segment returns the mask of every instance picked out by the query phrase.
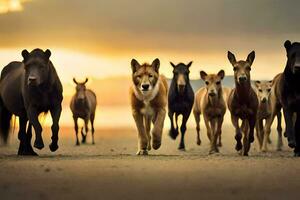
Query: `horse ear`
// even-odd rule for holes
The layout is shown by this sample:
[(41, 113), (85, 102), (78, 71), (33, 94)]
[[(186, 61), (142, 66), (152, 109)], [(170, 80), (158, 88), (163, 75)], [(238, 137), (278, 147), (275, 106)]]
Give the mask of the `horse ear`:
[(48, 48), (45, 52), (45, 57), (46, 55), (47, 59), (49, 59), (51, 55), (51, 52)]
[(75, 78), (73, 78), (73, 82), (77, 85), (78, 83)]
[(284, 48), (285, 47), (287, 52), (288, 52), (292, 45), (290, 40), (286, 40), (284, 44)]
[(229, 51), (228, 50), (227, 57), (228, 59), (233, 66), (236, 62), (236, 59), (234, 54)]
[(202, 80), (206, 80), (205, 79), (207, 75), (207, 73), (203, 71), (200, 71), (200, 76)]
[(23, 59), (26, 60), (27, 60), (27, 59), (29, 56), (29, 52), (25, 49), (24, 49), (21, 54), (22, 54)]
[(187, 64), (187, 68), (188, 68), (192, 65), (193, 61), (192, 61)]
[(247, 55), (247, 60), (246, 61), (250, 63), (251, 66), (255, 58), (255, 51), (251, 51), (253, 52), (249, 53), (248, 57)]
[(225, 76), (225, 74), (224, 70), (220, 70), (218, 73), (218, 75), (222, 80)]
[(85, 85), (87, 83), (89, 79), (87, 77), (84, 82)]
[(170, 62), (171, 65), (174, 69), (176, 66), (174, 63)]
[(154, 69), (158, 74), (160, 65), (160, 61), (157, 57), (152, 63), (151, 65), (153, 69), (154, 67)]
[(137, 71), (140, 66), (140, 65), (137, 60), (133, 59), (131, 60), (131, 64), (132, 72), (135, 73)]

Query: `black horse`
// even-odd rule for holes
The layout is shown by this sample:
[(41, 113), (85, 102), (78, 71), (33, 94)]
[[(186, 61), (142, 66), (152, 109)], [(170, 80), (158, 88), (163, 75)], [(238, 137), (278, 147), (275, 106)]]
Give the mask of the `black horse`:
[(279, 92), (283, 109), (284, 116), (286, 125), (286, 135), (288, 138), (288, 143), (290, 147), (294, 148), (295, 156), (300, 157), (300, 43), (297, 42), (291, 43), (288, 39), (284, 44), (287, 54), (287, 62), (279, 84)]
[[(191, 112), (193, 106), (194, 98), (194, 93), (189, 80), (189, 69), (192, 64), (192, 61), (186, 65), (182, 63), (175, 65), (171, 62), (171, 64), (173, 67), (173, 78), (170, 87), (168, 97), (168, 106), (169, 110), (168, 115), (170, 119), (171, 123), (171, 128), (169, 134), (171, 138), (175, 140), (179, 133), (178, 128), (178, 124), (177, 120), (179, 115), (182, 115), (183, 119), (182, 120), (182, 124), (180, 128), (181, 134), (181, 139), (179, 147), (180, 150), (185, 150), (184, 136), (186, 131), (186, 124)], [(174, 125), (174, 113), (175, 115), (175, 120), (176, 128)]]
[[(0, 135), (5, 143), (7, 143), (8, 136), (10, 129), (10, 121), (13, 114), (19, 117), (19, 129), (18, 136), (20, 143), (18, 154), (21, 155), (37, 155), (33, 150), (31, 144), (32, 131), (30, 126), (33, 126), (36, 134), (34, 145), (37, 149), (42, 149), (44, 145), (41, 133), (42, 133), (42, 127), (38, 119), (39, 114), (50, 111), (53, 123), (52, 128), (52, 142), (49, 146), (52, 153), (58, 149), (58, 141), (59, 121), (61, 113), (61, 103), (63, 98), (62, 93), (62, 85), (54, 67), (50, 59), (51, 54), (50, 50), (44, 51), (40, 49), (35, 49), (29, 53), (26, 49), (22, 51), (23, 62), (11, 62), (2, 69), (0, 81)], [(26, 135), (26, 128), (29, 119), (28, 129)]]

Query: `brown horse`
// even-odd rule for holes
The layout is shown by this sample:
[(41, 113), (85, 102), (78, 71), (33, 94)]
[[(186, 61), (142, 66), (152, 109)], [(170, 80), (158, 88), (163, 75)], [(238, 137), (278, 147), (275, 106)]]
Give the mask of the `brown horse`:
[[(235, 88), (231, 92), (228, 99), (228, 107), (231, 113), (231, 119), (236, 131), (235, 136), (237, 143), (235, 147), (237, 151), (243, 150), (241, 152), (242, 155), (247, 156), (250, 149), (250, 145), (254, 140), (254, 131), (258, 106), (258, 100), (257, 96), (255, 92), (251, 86), (251, 80), (250, 75), (251, 67), (255, 57), (255, 52), (253, 51), (249, 54), (246, 61), (242, 60), (236, 61), (235, 55), (228, 51), (228, 58), (233, 67), (234, 72), (235, 84)], [(242, 124), (240, 128), (239, 124), (239, 119), (242, 120)], [(241, 143), (242, 135), (242, 131), (244, 135), (243, 140), (243, 144)]]
[(76, 145), (79, 145), (78, 132), (78, 118), (80, 118), (84, 120), (85, 126), (85, 135), (83, 131), (83, 126), (81, 130), (82, 139), (82, 143), (86, 143), (86, 138), (88, 131), (88, 122), (91, 121), (92, 135), (92, 144), (95, 144), (94, 139), (94, 124), (95, 112), (97, 104), (97, 101), (95, 93), (91, 90), (86, 88), (85, 84), (88, 82), (88, 78), (83, 82), (81, 83), (77, 82), (75, 78), (73, 78), (73, 80), (76, 85), (76, 92), (72, 98), (70, 105), (71, 110), (73, 114), (73, 118), (75, 126), (76, 138)]
[[(35, 49), (29, 53), (27, 50), (22, 50), (23, 62), (12, 62), (2, 69), (0, 81), (0, 134), (6, 143), (10, 128), (10, 121), (13, 114), (19, 117), (19, 131), (18, 136), (20, 143), (18, 154), (21, 155), (37, 155), (33, 150), (31, 144), (31, 124), (34, 128), (36, 136), (34, 147), (41, 149), (45, 146), (42, 139), (42, 127), (38, 119), (39, 114), (50, 111), (53, 123), (52, 128), (52, 142), (49, 147), (51, 151), (56, 151), (58, 148), (58, 141), (59, 121), (62, 108), (61, 107), (61, 103), (63, 98), (62, 93), (62, 86), (55, 69), (50, 59), (51, 54), (50, 50), (44, 51), (40, 49)], [(28, 120), (29, 120), (28, 130), (26, 135), (26, 128)]]

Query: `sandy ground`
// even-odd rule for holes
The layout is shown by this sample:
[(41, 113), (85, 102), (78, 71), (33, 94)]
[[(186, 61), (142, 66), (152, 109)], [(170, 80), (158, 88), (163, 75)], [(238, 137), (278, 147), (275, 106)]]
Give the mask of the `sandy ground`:
[[(72, 128), (62, 128), (60, 134), (60, 149), (55, 153), (50, 153), (48, 147), (38, 152), (40, 157), (16, 157), (18, 143), (15, 132), (8, 147), (0, 147), (0, 199), (123, 199), (174, 199), (296, 199), (300, 199), (300, 159), (294, 158), (290, 149), (285, 146), (282, 152), (275, 152), (276, 134), (272, 134), (272, 143), (269, 153), (260, 153), (255, 145), (252, 146), (249, 157), (241, 157), (234, 151), (233, 127), (226, 125), (223, 131), (223, 146), (219, 155), (208, 155), (209, 148), (206, 133), (202, 132), (202, 146), (196, 146), (196, 135), (194, 130), (188, 130), (186, 138), (187, 152), (181, 152), (177, 150), (179, 138), (174, 142), (168, 137), (165, 131), (162, 148), (157, 151), (151, 151), (149, 156), (143, 157), (135, 156), (137, 139), (135, 130), (124, 129), (116, 130), (96, 130), (96, 145), (87, 144), (76, 147)], [(44, 133), (45, 144), (49, 144), (49, 128)]]

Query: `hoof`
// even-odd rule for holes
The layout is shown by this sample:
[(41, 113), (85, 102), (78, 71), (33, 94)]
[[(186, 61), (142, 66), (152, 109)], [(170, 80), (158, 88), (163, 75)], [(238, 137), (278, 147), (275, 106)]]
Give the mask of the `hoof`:
[(95, 142), (92, 142), (92, 145), (95, 145)]
[(33, 151), (32, 147), (30, 146), (31, 147), (24, 148), (20, 150), (19, 148), (18, 155), (21, 156), (38, 156), (38, 154), (37, 153)]
[(261, 151), (262, 153), (266, 153), (268, 150), (264, 148), (262, 148)]
[(44, 148), (44, 145), (43, 141), (39, 141), (35, 140), (34, 145), (34, 147), (40, 150)]
[(219, 153), (219, 150), (217, 149), (211, 149), (209, 152), (210, 156), (212, 154)]
[(55, 152), (59, 147), (58, 147), (57, 143), (53, 143), (53, 141), (49, 146), (51, 152)]
[(179, 133), (178, 130), (174, 129), (175, 130), (171, 130), (169, 131), (169, 135), (174, 141), (176, 139)]
[(248, 156), (248, 153), (243, 153), (243, 156)]
[(281, 147), (277, 147), (276, 150), (277, 151), (282, 151), (282, 148)]
[(222, 147), (222, 143), (220, 143), (222, 142), (218, 143), (218, 147)]
[(240, 151), (242, 148), (243, 147), (241, 142), (237, 142), (236, 146), (235, 147), (236, 151)]
[(178, 147), (178, 150), (182, 151), (186, 151), (185, 147)]
[(82, 142), (84, 145), (86, 142), (86, 136), (83, 136), (82, 139), (81, 143)]
[(153, 142), (152, 146), (154, 150), (156, 150), (160, 148), (161, 144), (161, 142)]
[(146, 150), (140, 150), (135, 154), (138, 155), (148, 155), (148, 151)]
[(294, 141), (288, 141), (288, 146), (291, 148), (295, 148), (295, 146), (296, 146)]
[(199, 145), (201, 145), (201, 140), (197, 140), (197, 145), (201, 146)]
[(147, 150), (150, 151), (152, 149), (151, 144), (148, 144)]

